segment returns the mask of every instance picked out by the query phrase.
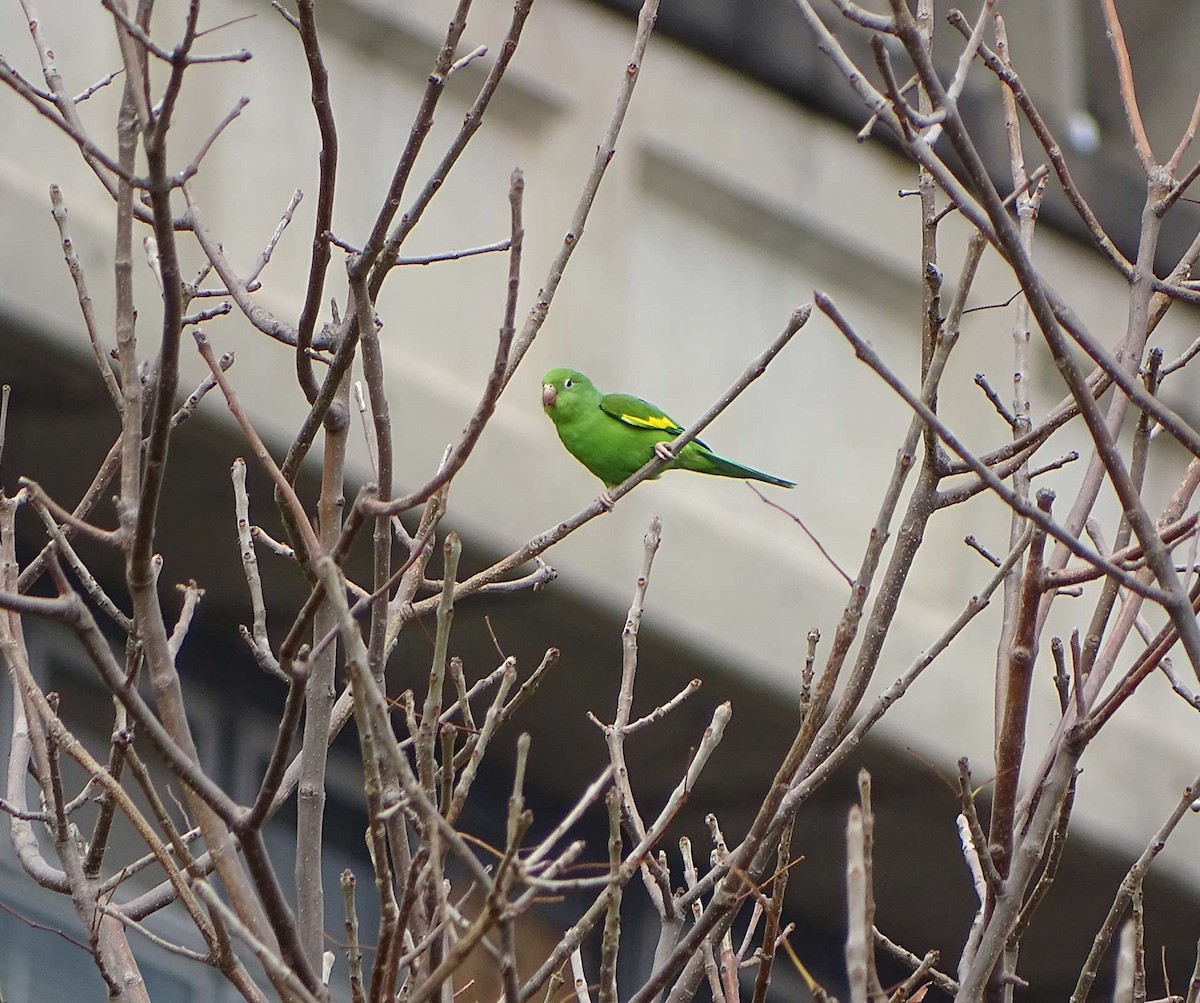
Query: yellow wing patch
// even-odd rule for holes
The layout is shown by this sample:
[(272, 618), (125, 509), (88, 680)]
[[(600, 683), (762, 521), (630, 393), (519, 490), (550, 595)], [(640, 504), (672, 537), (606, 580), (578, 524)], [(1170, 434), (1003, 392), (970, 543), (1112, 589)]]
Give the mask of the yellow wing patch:
[(640, 417), (621, 412), (619, 416), (622, 421), (630, 425), (658, 430), (665, 430), (678, 428), (670, 418), (663, 416)]

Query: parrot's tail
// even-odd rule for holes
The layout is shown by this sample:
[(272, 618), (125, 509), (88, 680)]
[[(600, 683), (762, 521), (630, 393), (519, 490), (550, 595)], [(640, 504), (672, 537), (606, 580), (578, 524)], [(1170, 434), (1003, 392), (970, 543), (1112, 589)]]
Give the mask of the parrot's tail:
[(685, 450), (675, 465), (681, 468), (714, 475), (762, 482), (784, 488), (794, 488), (796, 483), (735, 462), (705, 450), (694, 453)]

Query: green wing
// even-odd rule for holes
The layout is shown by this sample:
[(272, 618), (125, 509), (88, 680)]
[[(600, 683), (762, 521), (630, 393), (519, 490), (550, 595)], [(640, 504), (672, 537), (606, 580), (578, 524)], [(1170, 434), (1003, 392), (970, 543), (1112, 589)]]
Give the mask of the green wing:
[[(658, 408), (644, 400), (628, 394), (607, 394), (600, 399), (600, 407), (602, 411), (626, 425), (633, 428), (665, 433), (671, 437), (679, 436), (684, 430), (680, 425)], [(707, 449), (702, 442), (695, 440), (697, 444)]]

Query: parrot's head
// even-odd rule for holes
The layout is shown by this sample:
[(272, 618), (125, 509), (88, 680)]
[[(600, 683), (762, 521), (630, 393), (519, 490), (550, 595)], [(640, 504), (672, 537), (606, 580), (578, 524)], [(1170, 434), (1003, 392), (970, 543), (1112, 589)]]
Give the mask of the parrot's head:
[(588, 378), (577, 371), (563, 368), (555, 368), (546, 373), (542, 381), (542, 398), (543, 408), (547, 414), (555, 423), (570, 418), (588, 408), (595, 407), (599, 396), (594, 386)]

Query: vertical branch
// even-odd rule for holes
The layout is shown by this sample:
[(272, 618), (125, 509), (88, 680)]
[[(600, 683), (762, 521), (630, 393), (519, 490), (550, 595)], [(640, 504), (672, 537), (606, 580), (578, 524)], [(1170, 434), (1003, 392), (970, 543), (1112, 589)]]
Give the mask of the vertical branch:
[[(447, 535), (443, 548), (443, 587), (438, 607), (433, 659), (428, 678), (428, 685), (419, 728), (416, 738), (416, 752), (419, 777), (426, 790), (433, 796), (436, 789), (436, 773), (435, 752), (437, 724), (442, 708), (449, 635), (453, 619), (454, 590), (461, 551), (461, 540), (455, 532)], [(452, 764), (443, 762), (443, 769), (452, 769)]]
[(318, 160), (319, 172), (319, 188), (307, 289), (298, 324), (295, 360), (297, 379), (310, 404), (314, 402), (319, 392), (309, 352), (321, 303), (326, 273), (330, 258), (329, 231), (332, 225), (338, 155), (338, 138), (329, 91), (329, 79), (320, 46), (317, 30), (314, 0), (298, 0), (298, 28), (302, 41), (311, 80), (311, 101), (317, 121), (321, 142)]
[(1138, 938), (1135, 928), (1135, 921), (1131, 919), (1122, 926), (1118, 942), (1118, 948), (1112, 998), (1113, 1003), (1135, 1003), (1135, 977), (1137, 942)]
[[(1040, 197), (1027, 191), (1028, 178), (1015, 99), (1010, 88), (1002, 87), (1005, 133), (1009, 151), (1010, 169), (1014, 190), (1026, 189), (1016, 200), (1021, 241), (1027, 252), (1031, 250)], [(1015, 441), (1031, 431), (1031, 407), (1029, 395), (1030, 363), (1030, 323), (1028, 301), (1020, 296), (1013, 310), (1013, 383), (1012, 434)], [(1004, 700), (1004, 668), (1017, 624), (1022, 579), (1020, 569), (1015, 566), (1004, 582), (1002, 626), (997, 651), (997, 670), (995, 688), (995, 729), (998, 737), (1001, 727), (1001, 710)], [(1010, 54), (1003, 16), (996, 14), (994, 20), (998, 57), (1011, 70)], [(1013, 472), (1012, 488), (1016, 495), (1028, 499), (1030, 490), (1029, 465), (1026, 459)], [(1016, 511), (1011, 514), (1009, 541), (1010, 549), (1025, 530), (1026, 520)]]
[[(375, 732), (363, 687), (352, 683), (353, 688), (355, 719), (358, 728), (368, 814), (368, 847), (374, 871), (376, 892), (380, 909), (379, 946), (384, 949), (376, 951), (369, 982), (373, 1001), (391, 999), (396, 976), (395, 951), (397, 939), (395, 933), (400, 917), (388, 852), (386, 820), (382, 817), (382, 776)], [(334, 572), (326, 575), (327, 589), (342, 587)], [(358, 666), (348, 662), (347, 670), (365, 675), (368, 671), (365, 665)], [(355, 658), (355, 651), (347, 644), (347, 659)], [(341, 596), (330, 594), (331, 602), (336, 603)]]
[(8, 419), (9, 404), (11, 392), (11, 386), (7, 383), (0, 385), (0, 458), (2, 458), (6, 439)]
[[(873, 861), (874, 816), (871, 794), (871, 777), (866, 769), (859, 771), (858, 782), (861, 810), (862, 861), (865, 878), (865, 895), (863, 920), (865, 924), (866, 958), (869, 996), (874, 1001), (882, 1001), (886, 996), (880, 984), (876, 968), (874, 948), (875, 911)], [(857, 930), (852, 936), (858, 936)]]
[[(107, 848), (117, 805), (115, 800), (106, 792), (100, 796), (100, 808), (93, 830), (83, 868), (85, 874), (92, 879), (99, 877)], [(110, 742), (110, 754), (106, 769), (115, 781), (120, 781), (127, 755), (133, 735), (128, 725), (128, 716), (124, 705), (114, 700), (116, 714)]]
[(184, 306), (183, 285), (170, 200), (173, 184), (167, 161), (167, 138), (188, 55), (195, 37), (200, 0), (193, 0), (189, 5), (183, 38), (174, 52), (174, 62), (164, 95), (143, 135), (143, 143), (149, 171), (152, 220), (159, 258), (158, 271), (162, 287), (162, 315), (160, 344), (149, 414), (150, 424), (144, 456), (143, 477), (135, 524), (128, 557), (131, 588), (145, 587), (149, 577), (160, 493), (165, 474), (179, 374), (179, 362)]
[[(487, 906), (497, 914), (501, 938), (500, 971), (505, 1003), (520, 1003), (519, 963), (517, 955), (517, 939), (514, 921), (516, 911), (509, 908), (508, 895), (514, 876), (514, 863), (533, 818), (532, 812), (525, 808), (524, 787), (531, 738), (528, 733), (522, 733), (517, 741), (513, 786), (508, 805), (506, 846), (504, 854), (496, 870), (496, 880)], [(442, 770), (452, 769), (452, 756), (448, 749)]]
[[(123, 526), (129, 526), (135, 512), (141, 479), (142, 389), (137, 367), (132, 246), (133, 188), (123, 177), (117, 183), (114, 265), (117, 357), (123, 398), (120, 410), (122, 415), (120, 512)], [(118, 156), (122, 167), (131, 172), (135, 164), (138, 127), (134, 96), (136, 81), (127, 75), (117, 125)]]
[(577, 947), (570, 955), (574, 991), (577, 1003), (592, 1003), (586, 974), (583, 964), (581, 950)]
[(611, 787), (606, 795), (609, 823), (609, 868), (613, 891), (609, 899), (604, 923), (601, 948), (601, 964), (599, 980), (598, 1003), (617, 1003), (618, 997), (616, 976), (618, 952), (620, 944), (620, 910), (622, 891), (618, 879), (622, 856), (621, 823), (621, 796), (617, 787)]
[(1144, 919), (1143, 887), (1140, 883), (1134, 891), (1131, 909), (1133, 967), (1132, 992), (1132, 1003), (1146, 1003), (1146, 977), (1144, 943), (1145, 926)]
[[(66, 873), (48, 863), (43, 855), (32, 820), (34, 815), (47, 820), (45, 814), (29, 812), (27, 790), (27, 770), (32, 771), (34, 750), (41, 722), (30, 707), (16, 676), (15, 666), (27, 662), (21, 618), (14, 610), (0, 610), (0, 649), (8, 666), (12, 689), (12, 725), (10, 736), (5, 798), (13, 807), (10, 822), (10, 837), (19, 862), (24, 870), (40, 887), (66, 893), (69, 889)], [(10, 498), (0, 495), (0, 580), (5, 592), (15, 593), (18, 567), (16, 553), (15, 514), (22, 497)]]
[(781, 919), (790, 869), (790, 850), (795, 816), (790, 816), (779, 839), (775, 870), (772, 880), (772, 888), (765, 919), (761, 946), (759, 950), (759, 964), (751, 1003), (765, 1003), (771, 979), (773, 965), (781, 928)]
[(52, 216), (58, 228), (65, 259), (74, 283), (90, 346), (105, 386), (119, 414), (123, 404), (121, 390), (114, 375), (107, 354), (100, 342), (93, 304), (87, 286), (84, 271), (74, 247), (68, 224), (67, 213), (60, 187), (55, 183), (49, 187), (52, 206)]
[[(1016, 799), (1024, 750), (1029, 698), (1038, 647), (1037, 620), (1038, 604), (1043, 588), (1043, 567), (1046, 532), (1038, 525), (1034, 530), (1024, 573), (1013, 640), (1004, 681), (1004, 700), (1001, 729), (997, 736), (996, 755), (996, 778), (988, 848), (980, 847), (978, 852), (991, 854), (997, 872), (1002, 878), (1009, 875), (1013, 845)], [(1043, 488), (1037, 495), (1038, 508), (1049, 515), (1055, 493)]]
[(352, 1003), (366, 1003), (363, 986), (362, 956), (358, 938), (358, 923), (355, 902), (355, 892), (356, 882), (353, 872), (347, 868), (342, 873), (340, 878), (344, 901), (346, 940), (350, 987)]
[[(613, 724), (602, 727), (614, 772), (615, 782), (621, 796), (625, 814), (636, 840), (645, 838), (646, 826), (636, 803), (625, 758), (624, 744), (631, 716), (638, 658), (638, 638), (651, 568), (661, 541), (661, 520), (654, 516), (644, 538), (643, 563), (622, 635), (622, 673)], [(664, 920), (677, 918), (668, 876), (653, 857), (648, 857), (643, 866), (643, 879), (655, 908)]]
[[(392, 429), (379, 334), (380, 327), (367, 286), (366, 274), (348, 269), (353, 309), (351, 315), (360, 334), (362, 368), (368, 388), (372, 421), (371, 433), (375, 448), (376, 493), (386, 500), (393, 491), (393, 450)], [(385, 667), (389, 650), (389, 590), (392, 574), (393, 521), (387, 515), (377, 514), (372, 521), (373, 573), (365, 671), (370, 672), (381, 690), (385, 690)], [(414, 874), (407, 820), (401, 808), (402, 798), (395, 773), (383, 759), (379, 764), (379, 811), (386, 814), (382, 829), (373, 834), (372, 850), (374, 854), (391, 851), (393, 865), (390, 874), (410, 876)], [(397, 976), (397, 960), (417, 895), (410, 888), (405, 896), (404, 914), (396, 904), (393, 888), (381, 902), (384, 920), (372, 983), (373, 991), (382, 996), (394, 986)], [(435, 522), (423, 518), (418, 540), (410, 540), (409, 575), (406, 580), (403, 573), (395, 593), (397, 601), (408, 602), (423, 576)], [(432, 511), (440, 513), (444, 497), (440, 496)], [(391, 741), (390, 733), (381, 740)]]
[(1040, 786), (1037, 804), (1024, 830), (1024, 836), (1017, 848), (1009, 875), (981, 934), (977, 948), (968, 965), (960, 971), (960, 982), (954, 1003), (975, 1003), (982, 998), (998, 959), (1005, 949), (1014, 925), (1018, 919), (1025, 892), (1042, 860), (1042, 851), (1060, 814), (1062, 803), (1073, 781), (1082, 746), (1074, 741), (1067, 741), (1058, 747), (1057, 754)]
[[(921, 368), (922, 380), (926, 376), (941, 329), (940, 291), (941, 285), (941, 272), (938, 266), (938, 259), (936, 186), (932, 174), (922, 166), (918, 166), (918, 188), (920, 200), (922, 300), (921, 315)], [(926, 45), (932, 45), (933, 7), (931, 0), (918, 0), (917, 17), (926, 35)], [(920, 115), (927, 116), (933, 111), (931, 100), (925, 87), (921, 86), (917, 88)], [(926, 449), (936, 446), (936, 440), (926, 429)]]
[[(324, 815), (326, 800), (327, 737), (332, 713), (338, 647), (335, 640), (316, 651), (318, 643), (337, 628), (337, 619), (327, 596), (323, 598), (313, 618), (313, 658), (308, 670), (311, 674), (305, 694), (305, 712), (297, 801), (296, 858), (295, 871), (298, 934), (311, 966), (318, 967), (324, 947), (324, 893), (322, 873)], [(320, 547), (329, 552), (338, 541), (342, 528), (346, 453), (350, 431), (349, 408), (350, 380), (348, 374), (339, 384), (333, 407), (326, 424), (320, 496), (318, 500), (318, 531)]]
[[(393, 488), (393, 442), (389, 407), (384, 385), (384, 369), (377, 325), (367, 297), (365, 282), (358, 281), (351, 288), (360, 321), (363, 370), (368, 387), (374, 441), (376, 445), (376, 485), (380, 499), (390, 499)], [(391, 574), (393, 528), (391, 519), (385, 515), (377, 515), (373, 521), (373, 590), (376, 594), (372, 602), (368, 642), (371, 669), (377, 679), (382, 680), (386, 655), (386, 640), (388, 616), (388, 598), (386, 586)]]
[(260, 664), (269, 665), (277, 674), (281, 671), (271, 652), (266, 623), (266, 607), (249, 514), (249, 501), (246, 485), (246, 462), (239, 456), (231, 466), (231, 477), (234, 489), (235, 521), (243, 570), (251, 600), (252, 622), (248, 638), (244, 624), (241, 629)]
[[(51, 812), (39, 816), (51, 833), (63, 872), (57, 872), (43, 862), (34, 832), (17, 827), (18, 820), (27, 825), (29, 820), (13, 817), (13, 839), (20, 861), (39, 884), (69, 894), (77, 915), (89, 939), (88, 947), (111, 998), (126, 1003), (149, 1003), (142, 977), (126, 938), (124, 927), (116, 920), (104, 915), (99, 908), (100, 892), (97, 881), (84, 871), (85, 852), (67, 819), (58, 760), (60, 750), (81, 760), (90, 777), (105, 784), (110, 793), (121, 789), (103, 767), (84, 752), (56, 715), (57, 695), (44, 695), (33, 677), (23, 639), (19, 613), (11, 607), (0, 616), (0, 644), (14, 688), (14, 721), (24, 727), (14, 727), (9, 773), (9, 794), (16, 810), (24, 814), (26, 762), (41, 790), (42, 802)], [(13, 522), (17, 501), (0, 497), (0, 544), (4, 549), (3, 576), (7, 585), (16, 577)], [(75, 596), (60, 596), (56, 600), (38, 599), (47, 615), (65, 617)], [(60, 583), (65, 582), (60, 568), (53, 566)], [(136, 826), (139, 819), (136, 809), (130, 816)], [(138, 829), (143, 835), (149, 831), (148, 825)]]
[[(699, 946), (713, 1003), (727, 1003), (718, 968), (714, 949), (711, 939), (705, 938)], [(698, 875), (693, 857), (690, 838), (683, 836), (679, 841), (684, 876), (686, 887), (690, 890), (694, 889), (698, 882)], [(701, 899), (698, 895), (692, 903), (693, 918), (699, 920), (703, 912), (703, 905)]]
[(1117, 68), (1120, 93), (1129, 130), (1137, 153), (1148, 176), (1154, 170), (1156, 165), (1137, 102), (1130, 59), (1121, 24), (1116, 11), (1114, 0), (1102, 0), (1101, 4), (1106, 26), (1106, 32)]
[(869, 958), (873, 942), (870, 924), (868, 920), (869, 896), (865, 856), (866, 852), (862, 807), (855, 805), (850, 809), (846, 832), (847, 860), (846, 874), (848, 909), (848, 926), (845, 950), (850, 1003), (866, 1003), (870, 1000), (869, 989)]

